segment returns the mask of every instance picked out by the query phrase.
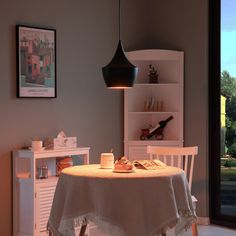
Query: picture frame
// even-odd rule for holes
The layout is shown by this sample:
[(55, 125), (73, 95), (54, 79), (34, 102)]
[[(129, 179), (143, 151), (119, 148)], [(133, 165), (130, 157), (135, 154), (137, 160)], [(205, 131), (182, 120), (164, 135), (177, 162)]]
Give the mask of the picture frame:
[(16, 34), (17, 66), (17, 98), (57, 98), (56, 67), (56, 29), (51, 29), (43, 28), (26, 26), (22, 25), (16, 25)]

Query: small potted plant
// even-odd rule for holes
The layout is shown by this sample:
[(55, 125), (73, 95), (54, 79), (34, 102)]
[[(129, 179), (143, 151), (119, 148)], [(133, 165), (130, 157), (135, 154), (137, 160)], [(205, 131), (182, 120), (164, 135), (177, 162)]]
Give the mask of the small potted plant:
[(157, 71), (154, 67), (154, 65), (153, 67), (150, 63), (149, 68), (149, 83), (158, 83), (158, 76)]

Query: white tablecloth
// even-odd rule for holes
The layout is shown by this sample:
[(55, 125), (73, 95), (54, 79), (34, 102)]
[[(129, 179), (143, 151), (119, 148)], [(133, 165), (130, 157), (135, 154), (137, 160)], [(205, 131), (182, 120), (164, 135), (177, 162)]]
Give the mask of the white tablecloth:
[(176, 235), (180, 234), (187, 227), (196, 219), (195, 214), (188, 185), (184, 172), (180, 169), (173, 167), (168, 167), (164, 169), (152, 170), (144, 170), (136, 169), (134, 173), (115, 173), (110, 169), (100, 169), (100, 165), (86, 165), (82, 166), (77, 166), (64, 169), (59, 178), (54, 198), (49, 221), (49, 228), (58, 236), (70, 236), (75, 235), (74, 231), (74, 227), (82, 224), (85, 219), (93, 222), (106, 232), (113, 236), (152, 236), (164, 232), (171, 227), (176, 226)]

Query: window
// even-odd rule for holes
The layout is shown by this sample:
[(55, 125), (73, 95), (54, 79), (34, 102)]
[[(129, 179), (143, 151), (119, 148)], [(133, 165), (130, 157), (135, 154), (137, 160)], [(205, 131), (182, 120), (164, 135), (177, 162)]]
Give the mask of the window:
[(209, 56), (209, 107), (210, 111), (209, 116), (209, 132), (210, 154), (209, 168), (210, 178), (210, 210), (212, 223), (236, 227), (236, 167), (236, 81), (236, 56), (236, 47), (234, 47), (236, 39), (236, 21), (234, 22), (236, 11), (236, 1), (232, 0), (210, 0), (209, 11), (210, 9), (210, 15)]

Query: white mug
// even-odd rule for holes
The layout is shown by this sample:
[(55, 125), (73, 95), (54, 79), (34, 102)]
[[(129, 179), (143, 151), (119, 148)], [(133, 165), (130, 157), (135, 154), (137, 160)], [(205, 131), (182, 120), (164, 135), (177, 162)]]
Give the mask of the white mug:
[(41, 141), (37, 141), (39, 140), (35, 141), (32, 141), (31, 145), (32, 149), (38, 151), (36, 150), (41, 150), (43, 146), (43, 142)]
[(115, 167), (114, 166), (114, 157), (113, 153), (101, 153), (100, 162), (101, 169), (102, 168), (107, 168), (107, 169)]

